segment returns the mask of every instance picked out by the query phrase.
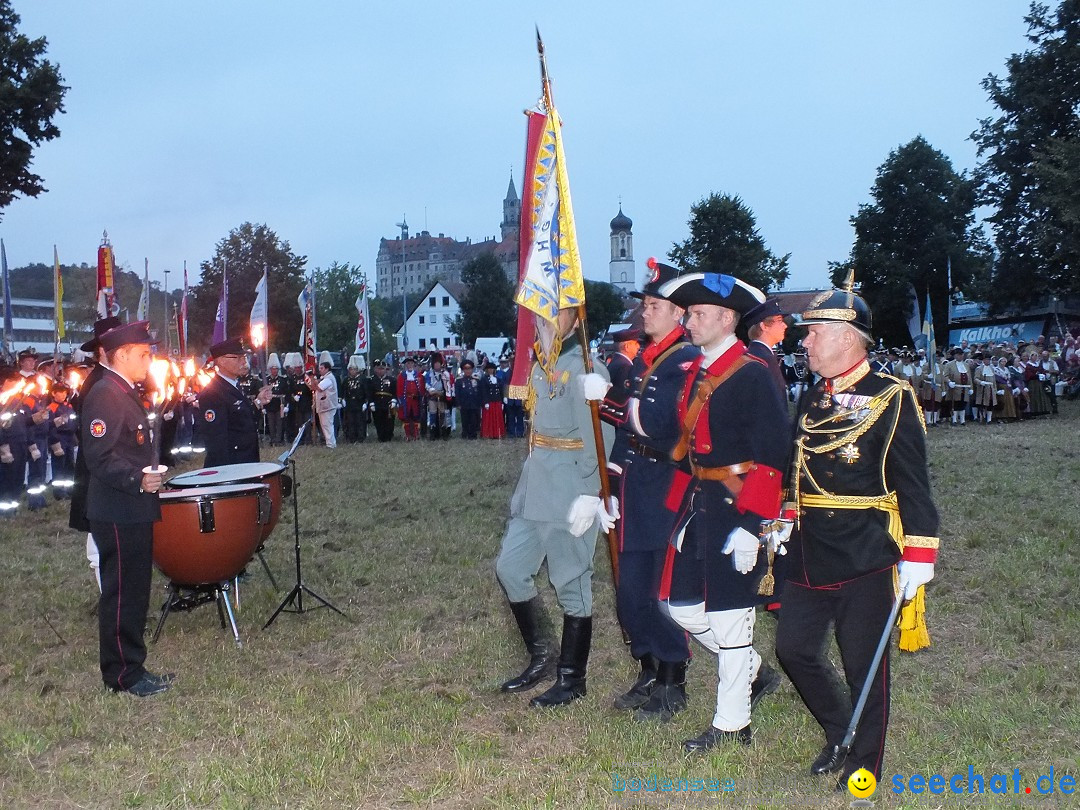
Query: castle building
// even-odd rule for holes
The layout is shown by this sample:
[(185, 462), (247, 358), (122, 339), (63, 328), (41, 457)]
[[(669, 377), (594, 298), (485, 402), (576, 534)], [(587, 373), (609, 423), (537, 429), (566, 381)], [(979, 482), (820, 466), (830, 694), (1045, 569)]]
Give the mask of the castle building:
[(501, 238), (489, 237), (479, 242), (473, 242), (470, 237), (461, 242), (440, 232), (437, 237), (425, 230), (410, 237), (407, 223), (403, 223), (401, 236), (396, 239), (381, 238), (376, 263), (376, 295), (385, 298), (425, 293), (438, 281), (461, 283), (461, 269), (478, 256), (490, 253), (494, 255), (510, 281), (516, 285), (518, 273), (519, 234), (521, 217), (521, 204), (511, 175), (506, 196), (502, 205)]

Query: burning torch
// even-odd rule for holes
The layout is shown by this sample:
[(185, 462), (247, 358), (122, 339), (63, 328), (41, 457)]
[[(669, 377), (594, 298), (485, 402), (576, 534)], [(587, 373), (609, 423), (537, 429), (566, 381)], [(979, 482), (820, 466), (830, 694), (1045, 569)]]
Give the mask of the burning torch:
[(166, 404), (172, 397), (172, 386), (169, 380), (171, 367), (169, 360), (162, 358), (156, 358), (150, 362), (149, 375), (154, 385), (151, 400), (152, 405), (151, 412), (148, 416), (151, 426), (152, 465), (141, 470), (145, 474), (152, 474), (163, 475), (169, 467), (160, 464), (161, 450), (162, 415)]

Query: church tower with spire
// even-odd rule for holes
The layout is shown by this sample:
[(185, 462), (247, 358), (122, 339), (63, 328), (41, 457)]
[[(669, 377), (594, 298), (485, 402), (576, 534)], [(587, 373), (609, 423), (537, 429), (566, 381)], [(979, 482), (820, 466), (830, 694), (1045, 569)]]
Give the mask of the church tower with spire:
[(610, 221), (611, 239), (611, 257), (609, 266), (610, 282), (625, 294), (637, 290), (636, 266), (633, 255), (632, 220), (623, 213), (620, 202), (618, 214)]
[(521, 219), (521, 202), (518, 197), (511, 172), (507, 193), (503, 203), (503, 218), (501, 224), (501, 232), (502, 240), (512, 239), (517, 240), (519, 232)]

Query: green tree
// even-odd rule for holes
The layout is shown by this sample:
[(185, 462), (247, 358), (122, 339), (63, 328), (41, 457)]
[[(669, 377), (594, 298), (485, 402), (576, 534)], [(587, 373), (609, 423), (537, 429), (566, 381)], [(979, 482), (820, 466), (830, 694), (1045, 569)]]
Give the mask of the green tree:
[(461, 311), (451, 325), (451, 331), (458, 336), (462, 346), (471, 345), (477, 337), (502, 335), (514, 336), (516, 327), (516, 312), (513, 298), (515, 290), (493, 253), (485, 253), (467, 263), (462, 269), (461, 279), (468, 289), (459, 303)]
[(911, 342), (906, 319), (912, 314), (910, 290), (914, 287), (920, 308), (929, 290), (937, 335), (948, 335), (948, 295), (947, 260), (951, 260), (953, 283), (968, 290), (971, 280), (983, 277), (989, 264), (989, 247), (975, 223), (976, 194), (974, 182), (955, 171), (945, 155), (932, 147), (921, 135), (893, 151), (879, 168), (871, 194), (872, 202), (861, 206), (851, 219), (856, 235), (848, 263), (832, 265), (833, 284), (840, 284), (852, 265), (863, 295), (874, 314), (874, 335), (890, 345), (907, 345)]
[(371, 360), (383, 358), (387, 353), (396, 349), (396, 340), (393, 334), (400, 328), (402, 321), (402, 299), (399, 295), (397, 298), (385, 298), (373, 297), (369, 298), (369, 302), (371, 321)]
[(1080, 294), (1080, 229), (1076, 220), (1077, 190), (1080, 186), (1080, 161), (1076, 160), (1080, 129), (1080, 0), (1062, 0), (1054, 14), (1044, 3), (1032, 3), (1025, 20), (1032, 49), (1008, 58), (1006, 78), (990, 75), (981, 83), (1001, 115), (984, 119), (972, 137), (982, 160), (976, 172), (982, 202), (996, 209), (987, 219), (992, 225), (997, 257), (987, 299), (994, 311), (1016, 310), (1048, 295)]
[(63, 99), (66, 90), (57, 66), (42, 58), (48, 44), (44, 36), (32, 41), (16, 30), (21, 20), (7, 0), (0, 0), (0, 145), (0, 209), (7, 207), (17, 195), (36, 197), (45, 190), (42, 178), (30, 171), (33, 148), (60, 135), (60, 130), (53, 122), (54, 116), (64, 112)]
[(355, 302), (359, 293), (363, 276), (359, 266), (334, 262), (325, 270), (317, 268), (313, 272), (316, 294), (318, 348), (336, 353), (345, 348), (346, 355), (352, 355), (355, 345), (355, 335), (358, 315)]
[(788, 264), (790, 254), (777, 258), (767, 246), (757, 228), (755, 214), (738, 196), (714, 193), (692, 206), (689, 224), (690, 236), (681, 243), (674, 243), (669, 255), (671, 260), (685, 269), (706, 272), (719, 272), (736, 277), (765, 291), (774, 286), (782, 286), (789, 275)]
[(254, 225), (248, 222), (231, 231), (229, 235), (217, 243), (213, 258), (201, 263), (201, 277), (198, 283), (189, 289), (189, 341), (193, 351), (205, 350), (209, 346), (222, 286), (223, 272), (226, 268), (229, 287), (227, 334), (232, 337), (240, 336), (249, 339), (249, 318), (256, 291), (265, 266), (268, 270), (269, 351), (285, 352), (297, 350), (302, 323), (297, 298), (305, 283), (304, 269), (307, 259), (293, 253), (288, 242), (280, 240), (276, 234), (264, 224)]
[(621, 322), (627, 307), (619, 289), (610, 283), (585, 279), (586, 305), (586, 314), (590, 339), (595, 339), (613, 323)]

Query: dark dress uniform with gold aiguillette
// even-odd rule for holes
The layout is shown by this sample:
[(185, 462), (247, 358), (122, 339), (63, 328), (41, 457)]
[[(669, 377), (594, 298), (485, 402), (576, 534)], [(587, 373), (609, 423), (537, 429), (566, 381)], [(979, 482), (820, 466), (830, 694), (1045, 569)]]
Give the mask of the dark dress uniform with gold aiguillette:
[(258, 411), (247, 396), (235, 385), (217, 373), (199, 394), (198, 399), (200, 410), (196, 420), (197, 431), (206, 450), (204, 467), (215, 467), (230, 464), (259, 462), (259, 451), (257, 427), (259, 422)]
[(86, 515), (100, 555), (101, 594), (98, 612), (101, 673), (106, 686), (118, 690), (127, 690), (143, 680), (146, 649), (143, 637), (148, 607), (152, 569), (153, 523), (161, 518), (158, 495), (141, 492), (143, 468), (153, 464), (151, 425), (137, 390), (113, 370), (105, 369), (101, 378), (87, 394), (81, 412), (81, 453), (85, 453), (89, 477)]
[[(384, 443), (392, 440), (394, 432), (394, 420), (393, 405), (395, 398), (395, 392), (396, 378), (385, 373), (381, 378), (375, 373), (368, 379), (371, 406), (372, 420), (375, 425), (378, 441)], [(383, 366), (382, 361), (376, 360), (375, 367)]]
[[(938, 514), (931, 497), (927, 467), (923, 415), (914, 391), (908, 383), (875, 371), (866, 360), (839, 376), (819, 380), (803, 398), (797, 420), (793, 489), (799, 516), (788, 546), (787, 581), (777, 632), (776, 655), (805, 703), (825, 733), (826, 745), (811, 771), (820, 774), (844, 768), (845, 775), (861, 767), (880, 777), (889, 710), (890, 661), (887, 648), (871, 688), (845, 765), (840, 746), (896, 596), (896, 567), (899, 562), (934, 563), (938, 549)], [(832, 322), (850, 309), (852, 315), (843, 320), (868, 333), (871, 314), (863, 301), (849, 292), (834, 291), (832, 298), (803, 313), (804, 323)], [(922, 588), (902, 614), (900, 648), (913, 650), (929, 642), (921, 637)], [(833, 626), (849, 691), (841, 690), (837, 673), (824, 651), (829, 626)]]

